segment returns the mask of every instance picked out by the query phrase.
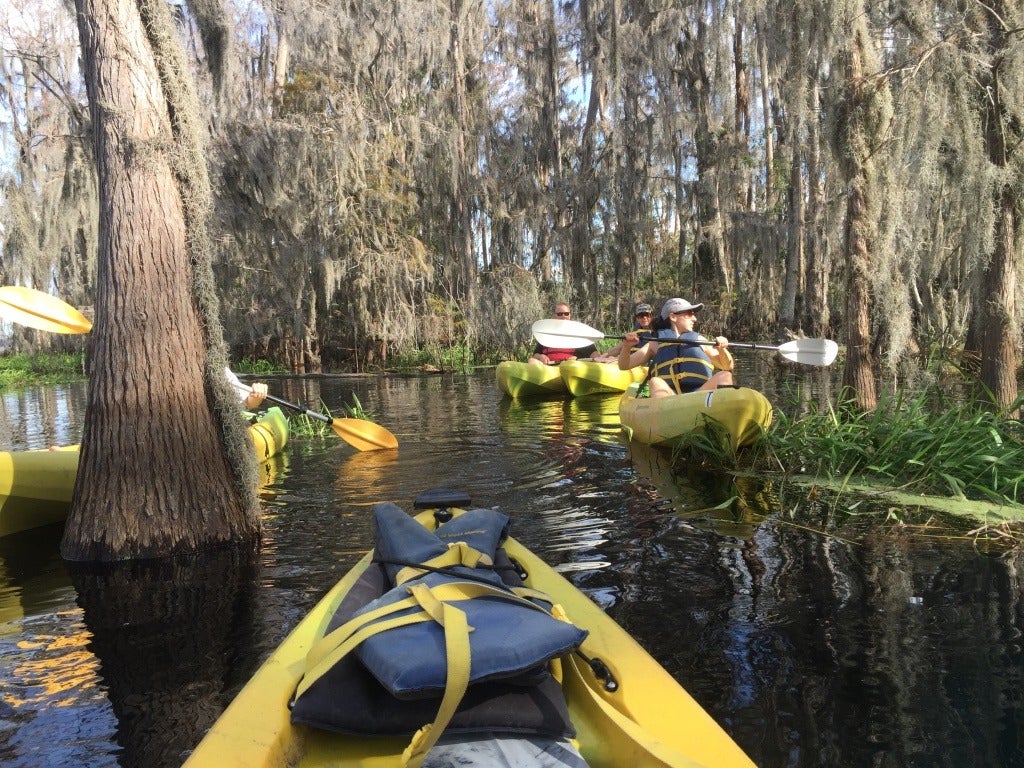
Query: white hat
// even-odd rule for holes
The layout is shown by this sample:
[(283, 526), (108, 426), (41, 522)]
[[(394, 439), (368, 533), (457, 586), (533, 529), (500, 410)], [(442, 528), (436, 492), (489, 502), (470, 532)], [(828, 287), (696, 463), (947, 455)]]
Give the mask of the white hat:
[(668, 319), (670, 314), (689, 311), (694, 312), (698, 311), (703, 307), (703, 303), (693, 304), (686, 300), (681, 298), (671, 298), (665, 302), (660, 311), (661, 319)]

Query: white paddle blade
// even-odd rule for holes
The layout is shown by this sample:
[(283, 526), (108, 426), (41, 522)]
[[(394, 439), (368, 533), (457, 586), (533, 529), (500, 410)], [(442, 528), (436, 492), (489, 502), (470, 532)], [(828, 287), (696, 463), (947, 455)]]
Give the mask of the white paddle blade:
[(537, 320), (532, 326), (532, 334), (536, 341), (543, 346), (557, 348), (576, 348), (588, 346), (604, 338), (604, 334), (580, 322), (569, 320), (552, 319)]
[(785, 358), (798, 363), (819, 366), (829, 366), (835, 359), (838, 352), (838, 346), (836, 342), (826, 339), (798, 339), (779, 346), (778, 350)]

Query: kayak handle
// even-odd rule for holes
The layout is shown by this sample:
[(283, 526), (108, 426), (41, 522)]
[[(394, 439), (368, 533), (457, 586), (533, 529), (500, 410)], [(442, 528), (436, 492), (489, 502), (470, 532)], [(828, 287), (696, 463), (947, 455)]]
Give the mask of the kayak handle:
[(577, 649), (576, 652), (588, 665), (597, 679), (602, 681), (606, 691), (613, 693), (618, 690), (619, 685), (613, 673), (606, 663), (596, 657), (592, 658), (588, 657), (583, 653)]

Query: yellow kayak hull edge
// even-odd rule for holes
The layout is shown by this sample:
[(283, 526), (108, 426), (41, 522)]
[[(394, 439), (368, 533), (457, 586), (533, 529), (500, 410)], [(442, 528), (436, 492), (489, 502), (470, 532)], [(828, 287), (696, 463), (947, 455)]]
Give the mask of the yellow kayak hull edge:
[[(40, 450), (9, 452), (0, 452), (0, 537), (24, 530), (62, 522), (66, 519), (77, 474), (80, 447), (76, 445), (54, 450)], [(265, 461), (278, 454), (286, 445), (288, 437), (288, 420), (278, 407), (267, 410), (249, 429), (258, 461)]]
[[(752, 768), (753, 762), (665, 669), (583, 593), (513, 538), (506, 542), (507, 553), (529, 572), (528, 586), (546, 592), (560, 604), (574, 623), (590, 631), (581, 652), (608, 664), (619, 684), (618, 691), (609, 694), (587, 666), (574, 655), (563, 661), (563, 687), (578, 736), (579, 749), (592, 768), (652, 768), (659, 766), (722, 768)], [(185, 768), (277, 768), (281, 766), (383, 767), (400, 765), (400, 756), (409, 739), (354, 737), (290, 724), (288, 702), (303, 673), (307, 653), (352, 585), (370, 562), (371, 552), (334, 586), (269, 657), (203, 738), (185, 763)], [(433, 528), (430, 511), (418, 515), (420, 522)]]
[(503, 361), (496, 367), (496, 380), (501, 391), (513, 398), (563, 395), (568, 391), (560, 374), (559, 366), (555, 365), (550, 366), (516, 361)]
[(575, 397), (580, 397), (597, 394), (616, 393), (624, 392), (630, 384), (642, 382), (647, 373), (647, 366), (639, 366), (624, 371), (619, 369), (617, 363), (605, 363), (588, 360), (572, 360), (561, 363), (559, 367), (561, 377), (570, 393)]
[(628, 387), (619, 402), (619, 414), (622, 425), (632, 439), (651, 445), (671, 445), (686, 433), (702, 430), (710, 419), (727, 429), (733, 449), (755, 442), (770, 425), (773, 417), (772, 406), (765, 396), (756, 390), (743, 387), (726, 387), (658, 398), (637, 398), (638, 384)]

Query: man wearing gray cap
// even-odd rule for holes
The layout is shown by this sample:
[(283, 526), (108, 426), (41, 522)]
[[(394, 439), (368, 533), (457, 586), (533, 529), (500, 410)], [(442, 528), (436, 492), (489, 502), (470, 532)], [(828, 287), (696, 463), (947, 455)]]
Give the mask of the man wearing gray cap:
[[(651, 329), (653, 319), (653, 309), (651, 305), (642, 302), (635, 305), (634, 310), (634, 330), (646, 336), (654, 335)], [(624, 342), (620, 342), (599, 355), (595, 355), (592, 359), (601, 362), (617, 362), (619, 353), (621, 350)]]
[(672, 298), (665, 302), (660, 311), (661, 317), (670, 327), (657, 331), (657, 339), (666, 341), (690, 341), (694, 344), (661, 343), (650, 340), (634, 350), (640, 336), (636, 331), (625, 334), (618, 358), (619, 366), (623, 371), (654, 360), (654, 374), (649, 381), (651, 398), (733, 385), (732, 358), (728, 350), (728, 339), (722, 336), (716, 337), (714, 346), (698, 343), (709, 341), (694, 330), (697, 320), (697, 313), (703, 306), (681, 298)]

